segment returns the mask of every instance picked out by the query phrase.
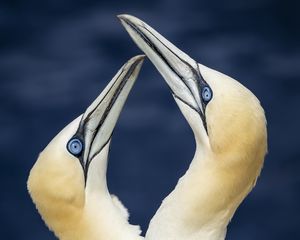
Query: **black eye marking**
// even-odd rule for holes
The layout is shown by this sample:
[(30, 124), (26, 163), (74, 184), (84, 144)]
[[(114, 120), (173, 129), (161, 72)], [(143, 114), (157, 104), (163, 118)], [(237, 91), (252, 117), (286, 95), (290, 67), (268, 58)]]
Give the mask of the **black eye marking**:
[(68, 142), (67, 147), (67, 149), (71, 154), (75, 156), (79, 156), (82, 153), (83, 149), (83, 144), (81, 140), (77, 138), (73, 138)]

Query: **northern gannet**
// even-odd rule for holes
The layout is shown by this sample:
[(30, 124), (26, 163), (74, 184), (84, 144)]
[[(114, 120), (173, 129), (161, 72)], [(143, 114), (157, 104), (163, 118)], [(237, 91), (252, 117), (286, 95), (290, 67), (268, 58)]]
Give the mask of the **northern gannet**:
[(148, 25), (139, 19), (129, 15), (119, 15), (120, 20), (132, 38), (139, 47), (149, 58), (164, 78), (171, 89), (174, 99), (191, 127), (193, 131), (196, 143), (196, 149), (194, 157), (185, 175), (181, 177), (175, 188), (164, 200), (151, 221), (145, 239), (150, 240), (224, 240), (228, 223), (239, 205), (254, 186), (263, 166), (264, 158), (267, 151), (267, 135), (265, 113), (259, 101), (250, 90), (232, 78), (198, 63), (176, 47)]
[(30, 173), (28, 181), (28, 189), (31, 197), (44, 221), (60, 240), (141, 240), (139, 227), (128, 224), (128, 212), (117, 198), (109, 194), (106, 181), (107, 160), (112, 133), (120, 113), (128, 95), (139, 73), (144, 57), (140, 55), (133, 58), (124, 65), (92, 104), (86, 109), (85, 113), (74, 120), (63, 129), (48, 145), (40, 154)]

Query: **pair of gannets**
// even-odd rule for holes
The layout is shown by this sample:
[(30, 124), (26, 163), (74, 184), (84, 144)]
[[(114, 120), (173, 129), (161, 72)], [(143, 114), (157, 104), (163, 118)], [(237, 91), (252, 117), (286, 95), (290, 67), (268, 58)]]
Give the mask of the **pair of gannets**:
[[(144, 22), (132, 16), (120, 14), (119, 18), (134, 41), (153, 63), (164, 78), (171, 89), (174, 99), (193, 130), (196, 143), (196, 152), (187, 172), (180, 179), (175, 188), (164, 200), (151, 221), (145, 238), (151, 240), (221, 240), (225, 238), (227, 225), (239, 205), (254, 186), (261, 170), (267, 149), (267, 140), (266, 121), (264, 112), (258, 100), (249, 90), (233, 79), (225, 75), (200, 64), (181, 51)], [(142, 239), (139, 227), (128, 224), (128, 212), (116, 197), (109, 194), (106, 182), (107, 156), (113, 130), (126, 98), (136, 79), (142, 64), (144, 56), (137, 56), (128, 61), (120, 70), (99, 96), (87, 109), (84, 114), (80, 116), (63, 129), (42, 152), (30, 173), (28, 184), (29, 192), (42, 218), (60, 240), (127, 240)]]

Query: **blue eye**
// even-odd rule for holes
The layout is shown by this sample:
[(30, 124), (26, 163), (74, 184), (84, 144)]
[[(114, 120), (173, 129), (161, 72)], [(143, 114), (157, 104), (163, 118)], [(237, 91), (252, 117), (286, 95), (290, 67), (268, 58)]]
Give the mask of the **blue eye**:
[(69, 152), (74, 155), (78, 155), (82, 152), (83, 146), (83, 145), (80, 139), (74, 138), (72, 139), (68, 142), (67, 147)]
[(202, 89), (202, 95), (201, 93), (203, 101), (207, 103), (208, 102), (212, 99), (212, 90), (207, 86)]

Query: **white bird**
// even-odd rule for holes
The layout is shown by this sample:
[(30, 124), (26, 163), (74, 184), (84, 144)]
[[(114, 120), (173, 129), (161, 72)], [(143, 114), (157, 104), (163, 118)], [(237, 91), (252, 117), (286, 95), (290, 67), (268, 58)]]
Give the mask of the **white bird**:
[(128, 224), (128, 211), (116, 197), (110, 195), (107, 187), (106, 176), (109, 147), (114, 127), (128, 95), (139, 73), (144, 57), (140, 55), (133, 58), (124, 65), (92, 104), (87, 109), (84, 114), (75, 119), (58, 134), (40, 154), (30, 173), (28, 181), (28, 189), (32, 199), (44, 221), (60, 240), (139, 240), (144, 239), (140, 236), (140, 227)]
[(132, 38), (139, 47), (150, 59), (164, 78), (171, 89), (174, 99), (191, 127), (193, 131), (196, 143), (196, 149), (194, 157), (186, 173), (180, 179), (174, 190), (165, 198), (151, 221), (145, 239), (150, 240), (225, 240), (227, 226), (239, 205), (254, 186), (262, 168), (267, 148), (267, 135), (265, 115), (259, 101), (250, 90), (232, 78), (198, 63), (176, 47), (143, 21), (129, 15), (119, 15), (120, 20)]

